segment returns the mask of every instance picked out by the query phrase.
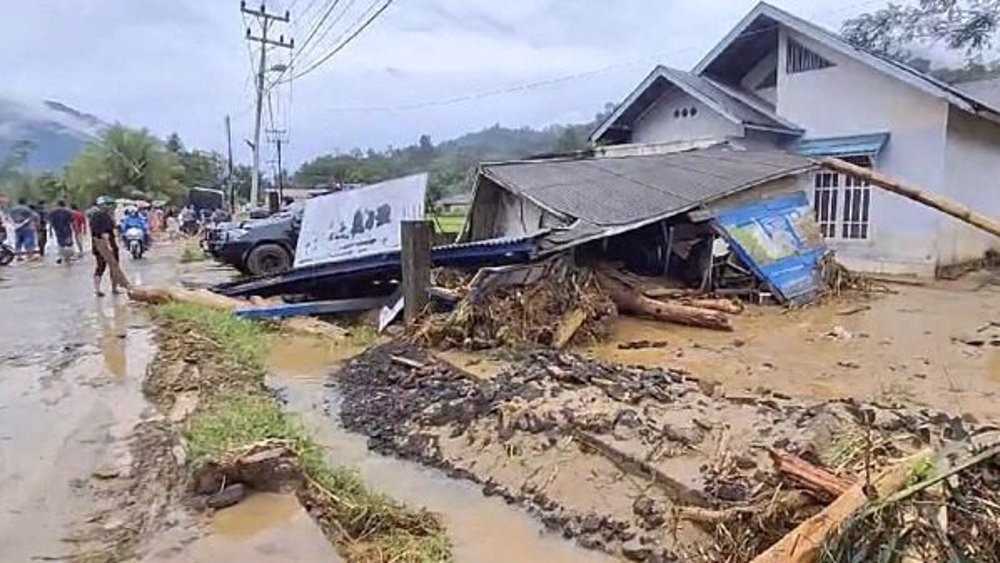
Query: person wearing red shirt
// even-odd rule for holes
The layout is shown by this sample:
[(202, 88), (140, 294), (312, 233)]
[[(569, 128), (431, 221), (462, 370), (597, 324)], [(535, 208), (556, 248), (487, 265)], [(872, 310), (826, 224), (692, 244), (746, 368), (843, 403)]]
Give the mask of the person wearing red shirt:
[(83, 212), (80, 211), (78, 206), (74, 204), (71, 206), (72, 220), (72, 228), (78, 257), (83, 255), (83, 241), (85, 237), (87, 229), (87, 219)]

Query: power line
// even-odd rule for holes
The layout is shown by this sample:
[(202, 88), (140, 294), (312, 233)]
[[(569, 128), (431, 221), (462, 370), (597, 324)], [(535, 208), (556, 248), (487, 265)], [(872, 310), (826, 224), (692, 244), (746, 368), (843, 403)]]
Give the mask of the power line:
[(300, 44), (298, 49), (294, 52), (292, 57), (293, 59), (307, 47), (311, 42), (339, 2), (339, 0), (327, 0), (328, 7), (319, 20), (312, 28), (304, 41)]
[[(639, 59), (617, 63), (594, 69), (527, 83), (517, 84), (450, 98), (390, 106), (344, 107), (338, 108), (329, 108), (328, 111), (369, 113), (403, 111), (450, 105), (458, 103), (535, 89), (591, 76), (613, 70), (639, 64), (653, 58), (663, 58), (693, 50), (698, 47), (691, 46), (686, 48), (659, 54), (648, 55)], [(774, 24), (769, 26), (742, 34), (741, 39), (773, 31), (778, 28), (780, 24)], [(882, 0), (866, 0), (849, 5), (850, 8), (876, 3)], [(845, 6), (827, 11), (831, 13), (844, 11)], [(295, 77), (303, 76), (304, 72)]]
[(354, 4), (355, 0), (348, 0), (343, 9), (325, 29), (315, 42), (307, 47), (300, 48), (298, 52), (293, 57), (293, 62), (303, 59), (315, 50), (317, 46), (321, 44), (326, 37), (344, 17)]
[[(293, 75), (291, 79), (299, 79), (323, 65), (327, 61), (342, 50), (361, 33), (368, 27), (392, 4), (393, 0), (385, 0), (383, 4), (376, 10), (356, 29), (345, 38), (342, 42), (309, 66), (303, 71)], [(374, 7), (375, 3), (371, 6)]]

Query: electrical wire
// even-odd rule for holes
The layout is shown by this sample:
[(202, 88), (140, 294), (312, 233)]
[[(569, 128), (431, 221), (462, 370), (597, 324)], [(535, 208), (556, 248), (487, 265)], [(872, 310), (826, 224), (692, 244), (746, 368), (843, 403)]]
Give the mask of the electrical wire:
[(314, 25), (304, 41), (299, 45), (292, 57), (293, 59), (297, 56), (295, 53), (299, 53), (307, 47), (313, 39), (339, 3), (339, 0), (328, 0), (327, 3), (328, 7), (315, 25)]
[(304, 59), (318, 47), (326, 37), (337, 25), (349, 11), (356, 0), (348, 0), (343, 9), (326, 27), (317, 39), (310, 46), (299, 49), (297, 53), (293, 55), (292, 62)]
[[(391, 6), (394, 0), (385, 0), (383, 4), (378, 8), (358, 27), (330, 51), (311, 64), (304, 70), (296, 74), (293, 73), (292, 79), (300, 79), (312, 72), (321, 66), (327, 61), (342, 50), (367, 28), (387, 9)], [(373, 8), (377, 3), (372, 3)]]

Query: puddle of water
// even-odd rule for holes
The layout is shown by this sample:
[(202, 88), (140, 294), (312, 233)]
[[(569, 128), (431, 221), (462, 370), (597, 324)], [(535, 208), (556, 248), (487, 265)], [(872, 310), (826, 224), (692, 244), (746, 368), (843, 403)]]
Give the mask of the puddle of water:
[[(499, 499), (484, 497), (476, 484), (451, 479), (436, 471), (414, 463), (373, 453), (368, 450), (365, 437), (345, 431), (335, 416), (328, 416), (325, 411), (326, 399), (332, 396), (332, 390), (324, 387), (325, 378), (305, 377), (280, 361), (270, 363), (276, 367), (267, 381), (270, 386), (282, 389), (290, 410), (299, 414), (316, 437), (328, 450), (331, 462), (357, 469), (368, 486), (413, 506), (423, 506), (442, 515), (454, 547), (453, 551), (456, 561), (480, 563), (537, 562), (553, 563), (606, 562), (615, 560), (608, 555), (583, 549), (559, 537), (545, 532), (541, 523), (519, 509), (507, 505)], [(328, 374), (338, 367), (327, 362), (321, 371)]]
[(215, 563), (221, 561), (238, 561), (242, 563), (282, 563), (292, 561), (306, 563), (335, 563), (342, 561), (331, 544), (293, 494), (254, 493), (236, 505), (214, 513), (205, 534), (192, 538), (190, 530), (172, 530), (154, 539), (149, 555), (142, 560), (148, 563)]
[(211, 520), (211, 534), (235, 541), (244, 540), (258, 534), (267, 529), (285, 525), (297, 514), (300, 508), (297, 498), (293, 495), (269, 493), (254, 493), (235, 506), (215, 513)]
[(317, 338), (295, 337), (281, 336), (273, 342), (269, 351), (268, 365), (271, 372), (278, 373), (290, 378), (317, 379), (325, 379), (336, 367), (341, 362), (359, 354), (365, 350), (364, 346), (351, 343), (331, 342)]

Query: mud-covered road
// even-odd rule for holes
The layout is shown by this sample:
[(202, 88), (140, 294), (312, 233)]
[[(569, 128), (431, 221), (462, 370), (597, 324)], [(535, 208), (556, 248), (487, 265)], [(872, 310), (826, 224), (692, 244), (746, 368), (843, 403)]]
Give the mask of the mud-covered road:
[[(125, 438), (147, 408), (138, 385), (153, 352), (149, 327), (141, 312), (127, 305), (127, 296), (96, 298), (91, 291), (92, 257), (68, 266), (37, 262), (0, 267), (0, 482), (0, 561), (30, 561), (64, 556), (72, 550), (72, 530), (88, 512), (88, 482), (127, 460)], [(126, 260), (125, 266), (133, 281), (145, 283), (177, 281), (176, 248), (161, 247), (141, 261)]]

